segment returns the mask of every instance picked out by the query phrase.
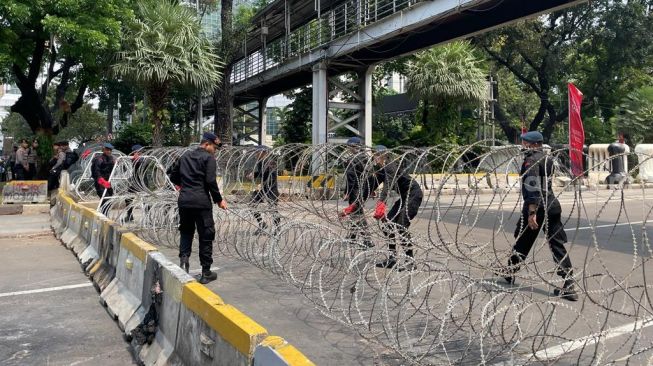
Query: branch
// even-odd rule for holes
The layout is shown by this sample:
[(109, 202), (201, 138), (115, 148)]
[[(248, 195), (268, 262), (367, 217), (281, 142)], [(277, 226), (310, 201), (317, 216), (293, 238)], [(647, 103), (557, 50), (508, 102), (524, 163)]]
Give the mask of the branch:
[(59, 68), (55, 73), (54, 68), (56, 62), (56, 58), (57, 54), (54, 45), (52, 45), (50, 51), (50, 55), (48, 71), (46, 79), (41, 87), (41, 103), (46, 99), (47, 89), (51, 81), (61, 72), (63, 68)]
[(18, 82), (18, 87), (22, 90), (21, 86), (24, 86), (28, 81), (26, 76), (23, 72), (23, 71), (17, 64), (13, 64), (12, 67), (13, 72)]
[(45, 49), (45, 45), (46, 39), (39, 38), (36, 42), (34, 51), (32, 55), (32, 59), (30, 63), (29, 70), (27, 77), (30, 83), (35, 84), (39, 74), (41, 70), (42, 59), (44, 55)]
[(534, 91), (540, 95), (541, 91), (533, 81), (528, 79), (511, 64), (500, 56), (495, 52), (491, 50), (486, 46), (484, 44), (483, 48), (487, 53), (499, 63), (506, 68), (511, 72), (521, 81), (530, 87)]

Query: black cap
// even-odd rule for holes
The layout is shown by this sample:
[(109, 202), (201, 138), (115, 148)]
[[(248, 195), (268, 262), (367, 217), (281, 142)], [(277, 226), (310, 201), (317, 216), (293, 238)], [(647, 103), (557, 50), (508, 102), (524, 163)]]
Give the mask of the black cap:
[(213, 143), (213, 144), (217, 144), (218, 136), (211, 132), (204, 132), (202, 136), (202, 140), (205, 141), (209, 141)]

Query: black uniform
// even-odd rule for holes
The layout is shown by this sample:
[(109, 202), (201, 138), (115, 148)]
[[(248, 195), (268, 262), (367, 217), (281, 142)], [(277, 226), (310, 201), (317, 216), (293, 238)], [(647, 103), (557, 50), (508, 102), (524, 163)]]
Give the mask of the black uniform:
[[(378, 171), (376, 175), (379, 183), (384, 183), (380, 198), (381, 201), (385, 202), (391, 189), (399, 193), (400, 197), (394, 204), (386, 216), (396, 227), (385, 225), (384, 233), (391, 239), (395, 239), (395, 230), (400, 234), (400, 243), (402, 246), (411, 247), (410, 235), (407, 229), (410, 227), (411, 221), (417, 214), (423, 198), (423, 193), (418, 182), (414, 179), (404, 170), (400, 170), (399, 165), (395, 162), (390, 162)], [(394, 252), (396, 248), (394, 241), (390, 244), (389, 249)], [(408, 249), (405, 254), (412, 256), (413, 254), (412, 249)]]
[(208, 272), (213, 262), (212, 256), (213, 242), (215, 235), (215, 225), (212, 210), (212, 203), (220, 203), (222, 199), (216, 180), (216, 162), (214, 156), (202, 148), (198, 148), (184, 154), (174, 167), (170, 179), (175, 184), (182, 187), (178, 198), (180, 242), (180, 258), (190, 256), (194, 234), (196, 228), (199, 236), (199, 255), (200, 263), (204, 272)]
[(357, 153), (348, 164), (345, 170), (345, 177), (346, 181), (345, 192), (349, 205), (355, 204), (355, 209), (350, 213), (352, 225), (347, 239), (356, 240), (360, 234), (363, 240), (368, 242), (367, 246), (371, 246), (370, 236), (367, 222), (364, 215), (364, 206), (372, 191), (377, 187), (375, 186), (376, 178), (368, 176), (365, 171), (367, 160), (363, 153)]
[[(528, 150), (521, 168), (521, 189), (523, 201), (522, 215), (516, 227), (515, 232), (516, 243), (513, 248), (513, 252), (509, 263), (511, 272), (516, 272), (530, 251), (544, 223), (545, 214), (547, 219), (545, 231), (554, 260), (558, 266), (556, 273), (564, 278), (572, 275), (572, 265), (564, 245), (568, 240), (561, 219), (561, 207), (559, 202), (552, 191), (551, 178), (553, 174), (553, 161), (540, 150)], [(537, 204), (536, 219), (539, 227), (535, 231), (528, 226), (529, 204)]]
[(102, 198), (100, 205), (101, 211), (105, 216), (108, 215), (109, 209), (107, 202), (109, 197), (113, 196), (113, 188), (107, 188), (105, 194), (105, 188), (99, 184), (98, 179), (103, 178), (108, 181), (115, 165), (115, 158), (111, 155), (99, 154), (93, 161), (91, 172), (94, 182), (97, 195)]
[[(276, 163), (274, 161), (266, 159), (262, 159), (257, 162), (253, 175), (255, 180), (260, 182), (261, 186), (259, 190), (253, 192), (252, 199), (252, 205), (257, 206), (261, 203), (268, 203), (271, 207), (273, 218), (273, 223), (276, 230), (280, 223), (280, 218), (277, 207), (278, 199), (279, 196), (277, 178), (278, 176)], [(255, 210), (253, 214), (259, 225), (259, 229), (265, 229), (266, 225), (263, 220), (260, 212)]]

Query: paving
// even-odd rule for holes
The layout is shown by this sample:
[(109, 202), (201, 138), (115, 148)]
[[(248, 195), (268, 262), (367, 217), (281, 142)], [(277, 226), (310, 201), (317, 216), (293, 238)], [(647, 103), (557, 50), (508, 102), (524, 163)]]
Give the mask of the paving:
[(50, 224), (49, 215), (0, 216), (0, 256), (4, 262), (0, 269), (0, 365), (130, 365), (135, 363), (118, 327), (98, 301), (98, 294), (83, 272), (74, 254), (59, 243), (48, 229)]

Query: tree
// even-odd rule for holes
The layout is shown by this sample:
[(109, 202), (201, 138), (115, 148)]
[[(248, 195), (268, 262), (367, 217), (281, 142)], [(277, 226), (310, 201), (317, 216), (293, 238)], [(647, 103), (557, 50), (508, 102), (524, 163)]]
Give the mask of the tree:
[(312, 87), (305, 87), (295, 92), (288, 93), (286, 97), (293, 100), (289, 105), (279, 110), (279, 114), (280, 132), (277, 141), (278, 145), (293, 143), (310, 143), (311, 139), (312, 119)]
[[(22, 95), (11, 108), (12, 112), (20, 114), (34, 133), (55, 134), (67, 125), (69, 117), (83, 105), (83, 99), (88, 86), (96, 82), (97, 76), (108, 66), (109, 55), (119, 48), (121, 24), (132, 17), (129, 0), (109, 0), (103, 1), (87, 0), (69, 1), (3, 0), (0, 4), (0, 77), (16, 84)], [(74, 99), (67, 99), (66, 95), (70, 88), (75, 88)], [(48, 98), (48, 93), (54, 87), (54, 98)]]
[[(638, 87), (647, 79), (641, 70), (650, 69), (653, 44), (651, 14), (647, 12), (646, 1), (638, 0), (623, 2), (608, 0), (598, 0), (510, 26), (474, 38), (474, 42), (482, 48), (488, 57), (496, 66), (508, 71), (514, 76), (527, 93), (533, 93), (539, 100), (536, 113), (529, 119), (528, 130), (541, 129), (547, 142), (553, 131), (555, 124), (567, 119), (566, 83), (573, 80), (585, 95), (583, 109), (585, 115), (596, 115), (606, 119), (611, 115), (614, 106), (626, 90)], [(513, 141), (518, 133), (515, 122), (505, 110), (506, 97), (499, 93), (502, 83), (501, 79), (495, 89), (495, 96), (499, 101), (495, 106), (495, 116), (509, 141)]]
[(633, 145), (644, 143), (653, 143), (653, 86), (648, 86), (636, 90), (627, 95), (616, 109), (613, 123), (619, 129), (627, 134), (627, 136)]
[(162, 131), (164, 112), (172, 87), (190, 87), (203, 91), (210, 91), (221, 78), (220, 68), (221, 62), (209, 40), (201, 34), (201, 28), (193, 9), (176, 4), (169, 0), (143, 0), (138, 3), (138, 19), (128, 25), (124, 35), (123, 48), (117, 55), (117, 62), (112, 69), (119, 75), (142, 84), (146, 93), (149, 105), (153, 113), (153, 146), (162, 146), (163, 140)]
[[(474, 53), (473, 47), (467, 41), (459, 41), (440, 46), (418, 53), (413, 61), (409, 64), (407, 73), (408, 81), (408, 91), (414, 98), (422, 101), (422, 129), (419, 144), (430, 144), (441, 141), (445, 136), (444, 132), (451, 127), (451, 119), (457, 118), (460, 112), (459, 108), (464, 105), (477, 102), (486, 98), (488, 85), (484, 71), (480, 65), (480, 61)], [(432, 110), (433, 120), (428, 116)]]
[(133, 145), (138, 144), (145, 146), (150, 141), (152, 141), (152, 130), (148, 124), (142, 123), (133, 123), (124, 125), (119, 129), (113, 142), (114, 147), (120, 151), (125, 152), (130, 152)]
[(60, 132), (57, 136), (58, 140), (75, 140), (79, 142), (93, 141), (107, 133), (104, 117), (88, 104), (85, 104), (71, 116), (68, 127)]
[(1, 121), (1, 131), (4, 136), (13, 137), (15, 142), (24, 139), (31, 139), (34, 135), (33, 131), (32, 131), (27, 122), (20, 114), (12, 112), (6, 117)]

